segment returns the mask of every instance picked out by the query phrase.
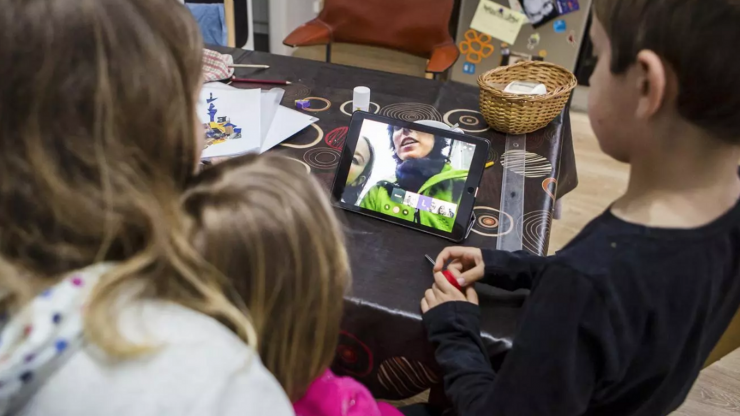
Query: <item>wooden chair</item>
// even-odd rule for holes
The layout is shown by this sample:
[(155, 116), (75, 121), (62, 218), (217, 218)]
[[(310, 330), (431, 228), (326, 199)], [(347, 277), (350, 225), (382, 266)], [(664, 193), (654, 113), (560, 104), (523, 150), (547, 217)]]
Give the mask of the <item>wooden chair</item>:
[(327, 49), (326, 58), (327, 62), (331, 62), (331, 43), (336, 42), (378, 46), (401, 51), (428, 59), (426, 71), (435, 74), (443, 73), (454, 64), (459, 56), (459, 52), (449, 32), (449, 24), (454, 5), (454, 0), (325, 0), (324, 7), (319, 16), (296, 29), (285, 38), (284, 44), (292, 47), (301, 46), (326, 45)]
[(232, 47), (236, 47), (236, 26), (235, 21), (234, 0), (224, 0), (224, 9), (227, 31), (227, 46)]
[(224, 14), (227, 32), (227, 46), (232, 47), (243, 47), (247, 49), (253, 49), (253, 27), (252, 4), (252, 0), (185, 0), (185, 3), (199, 3), (204, 4), (219, 3), (223, 3), (224, 7)]

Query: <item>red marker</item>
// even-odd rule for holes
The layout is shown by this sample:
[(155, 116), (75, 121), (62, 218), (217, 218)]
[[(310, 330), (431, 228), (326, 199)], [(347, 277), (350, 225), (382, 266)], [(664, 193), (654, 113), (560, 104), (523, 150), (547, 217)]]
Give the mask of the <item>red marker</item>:
[[(452, 284), (454, 287), (462, 292), (464, 290), (463, 289), (457, 280), (449, 270), (443, 270), (442, 272), (443, 274), (450, 284)], [(425, 258), (435, 267), (436, 263), (429, 255), (425, 255)]]

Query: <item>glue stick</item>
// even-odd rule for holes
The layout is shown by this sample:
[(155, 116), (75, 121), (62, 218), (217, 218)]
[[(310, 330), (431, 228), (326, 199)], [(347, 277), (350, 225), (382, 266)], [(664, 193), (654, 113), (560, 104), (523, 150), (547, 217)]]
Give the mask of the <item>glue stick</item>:
[(353, 98), (353, 103), (352, 105), (353, 111), (362, 111), (369, 112), (370, 102), (370, 88), (362, 86), (354, 87)]

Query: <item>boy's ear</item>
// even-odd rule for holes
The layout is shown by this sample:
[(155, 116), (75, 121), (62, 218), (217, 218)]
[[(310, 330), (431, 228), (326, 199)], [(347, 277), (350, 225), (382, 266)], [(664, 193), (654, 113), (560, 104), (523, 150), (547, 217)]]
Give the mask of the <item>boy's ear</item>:
[(637, 83), (636, 87), (639, 95), (637, 111), (636, 114), (638, 118), (646, 119), (651, 117), (657, 113), (663, 106), (666, 94), (666, 79), (667, 77), (666, 68), (662, 60), (655, 52), (648, 50), (643, 50), (638, 53), (636, 61), (637, 78)]

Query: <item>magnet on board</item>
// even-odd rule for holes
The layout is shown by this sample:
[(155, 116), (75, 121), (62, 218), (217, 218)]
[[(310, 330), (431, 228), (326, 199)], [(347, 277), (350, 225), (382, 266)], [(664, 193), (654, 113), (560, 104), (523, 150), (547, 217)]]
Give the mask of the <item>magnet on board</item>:
[(463, 73), (468, 74), (475, 74), (476, 70), (476, 65), (472, 63), (468, 62), (465, 62), (463, 66)]
[(539, 33), (534, 33), (529, 37), (528, 42), (527, 48), (530, 50), (534, 50), (537, 45), (539, 45), (541, 38)]
[(565, 33), (567, 29), (567, 24), (565, 20), (559, 19), (560, 20), (556, 20), (553, 24), (553, 28), (556, 34), (557, 33)]
[(568, 43), (573, 46), (576, 47), (578, 46), (577, 38), (575, 30), (571, 30), (567, 38)]

